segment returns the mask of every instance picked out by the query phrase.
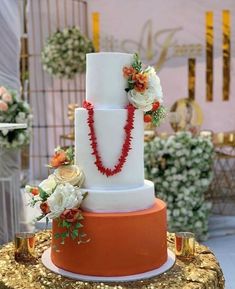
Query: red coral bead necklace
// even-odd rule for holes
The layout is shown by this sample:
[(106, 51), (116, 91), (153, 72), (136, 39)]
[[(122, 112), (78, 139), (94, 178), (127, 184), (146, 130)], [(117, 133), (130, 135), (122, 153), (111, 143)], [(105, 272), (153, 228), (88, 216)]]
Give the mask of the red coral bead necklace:
[(103, 165), (103, 162), (99, 153), (97, 142), (97, 139), (94, 126), (94, 108), (93, 104), (87, 101), (83, 101), (83, 107), (87, 110), (88, 114), (88, 118), (87, 120), (89, 128), (90, 144), (92, 150), (92, 154), (93, 154), (95, 158), (95, 162), (94, 163), (100, 172), (108, 177), (115, 175), (122, 171), (124, 165), (127, 159), (129, 152), (131, 149), (131, 141), (132, 137), (131, 134), (134, 127), (134, 120), (135, 108), (134, 106), (130, 104), (126, 107), (127, 111), (127, 118), (126, 123), (124, 127), (125, 132), (125, 136), (121, 151), (120, 156), (116, 164), (113, 168), (108, 168)]

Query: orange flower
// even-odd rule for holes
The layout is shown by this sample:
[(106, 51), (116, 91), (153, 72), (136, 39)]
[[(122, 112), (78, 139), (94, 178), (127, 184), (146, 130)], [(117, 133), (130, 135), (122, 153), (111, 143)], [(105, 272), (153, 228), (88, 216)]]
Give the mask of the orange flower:
[(145, 91), (147, 87), (148, 81), (148, 79), (147, 74), (143, 73), (138, 73), (134, 75), (133, 80), (135, 81), (135, 85), (134, 87), (137, 91), (141, 93)]
[(55, 154), (50, 161), (50, 165), (55, 168), (57, 168), (62, 165), (67, 161), (67, 157), (65, 152), (61, 150), (61, 151), (56, 152)]
[(43, 214), (47, 215), (46, 214), (50, 213), (50, 208), (48, 204), (46, 203), (48, 202), (43, 202), (40, 204), (40, 208), (43, 213)]
[(35, 196), (39, 194), (39, 188), (38, 187), (34, 187), (31, 189), (31, 193)]
[(129, 78), (130, 76), (135, 75), (136, 71), (132, 66), (128, 67), (124, 67), (123, 70), (123, 75), (125, 78)]

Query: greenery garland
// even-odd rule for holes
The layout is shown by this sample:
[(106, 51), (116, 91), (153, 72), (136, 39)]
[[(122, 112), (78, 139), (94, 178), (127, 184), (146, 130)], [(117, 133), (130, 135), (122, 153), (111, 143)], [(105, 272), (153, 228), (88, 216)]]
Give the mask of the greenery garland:
[(27, 123), (27, 129), (18, 129), (14, 130), (4, 129), (0, 130), (0, 145), (2, 148), (11, 149), (19, 148), (29, 143), (32, 130), (32, 116), (30, 108), (27, 102), (19, 98), (17, 92), (14, 90), (0, 86), (0, 123)]
[(86, 68), (86, 54), (94, 52), (94, 48), (92, 42), (80, 32), (79, 28), (74, 26), (70, 28), (66, 28), (61, 31), (58, 31), (48, 38), (46, 43), (42, 51), (41, 56), (43, 67), (48, 73), (54, 76), (62, 78), (64, 77), (69, 79), (73, 78), (75, 74), (84, 72)]
[(190, 231), (195, 233), (198, 238), (202, 240), (207, 238), (208, 224), (208, 217), (211, 205), (205, 201), (204, 194), (212, 180), (213, 145), (210, 140), (200, 137), (193, 137), (189, 132), (180, 132), (164, 140), (157, 137), (152, 141), (145, 144), (145, 168), (146, 178), (152, 180), (155, 184), (156, 195), (167, 203), (168, 226), (168, 230), (172, 232), (181, 231)]

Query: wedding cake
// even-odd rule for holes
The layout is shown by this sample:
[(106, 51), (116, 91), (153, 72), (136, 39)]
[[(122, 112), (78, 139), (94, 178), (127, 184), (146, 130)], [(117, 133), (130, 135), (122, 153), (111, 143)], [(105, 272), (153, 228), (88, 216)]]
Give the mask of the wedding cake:
[[(164, 202), (155, 198), (154, 185), (151, 181), (144, 180), (144, 157), (143, 153), (144, 139), (144, 131), (143, 110), (137, 109), (131, 104), (131, 97), (137, 96), (126, 92), (127, 78), (123, 76), (123, 67), (130, 67), (133, 61), (133, 55), (122, 53), (93, 53), (87, 55), (86, 94), (86, 100), (84, 108), (78, 108), (75, 113), (75, 163), (84, 171), (85, 179), (82, 190), (88, 194), (82, 204), (83, 216), (83, 230), (87, 238), (86, 242), (76, 242), (71, 238), (67, 238), (63, 245), (55, 236), (63, 230), (53, 221), (51, 260), (55, 266), (67, 271), (88, 276), (115, 277), (139, 274), (160, 268), (167, 262), (167, 239), (166, 206)], [(140, 82), (139, 90), (143, 89), (144, 81)], [(128, 77), (130, 85), (132, 83)]]

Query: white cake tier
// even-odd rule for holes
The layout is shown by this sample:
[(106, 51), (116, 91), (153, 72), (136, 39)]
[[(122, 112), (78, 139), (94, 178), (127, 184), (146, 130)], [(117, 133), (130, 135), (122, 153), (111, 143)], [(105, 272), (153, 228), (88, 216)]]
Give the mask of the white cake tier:
[[(101, 190), (103, 189), (98, 190), (94, 190), (88, 189), (88, 194), (86, 198), (82, 204), (82, 208), (86, 211), (109, 213), (128, 212), (143, 210), (149, 208), (153, 205), (155, 200), (154, 189), (154, 184), (150, 181), (145, 180), (144, 185), (138, 188), (131, 189), (115, 190)], [(87, 191), (84, 188), (83, 191)]]
[(95, 53), (87, 54), (87, 60), (86, 83), (86, 100), (91, 101), (96, 108), (124, 108), (128, 103), (128, 99), (125, 90), (127, 86), (127, 80), (123, 76), (122, 70), (124, 66), (129, 66), (132, 62), (133, 54), (120, 53), (102, 52), (100, 53)]
[[(121, 172), (113, 176), (108, 177), (99, 172), (95, 164), (95, 157), (92, 153), (89, 137), (89, 129), (87, 121), (88, 114), (86, 109), (78, 108), (75, 113), (75, 161), (77, 165), (79, 165), (84, 172), (85, 176), (85, 181), (84, 188), (89, 189), (100, 189), (105, 190), (109, 188), (114, 190), (119, 189), (128, 189), (143, 186), (144, 182), (144, 174), (143, 151), (144, 135), (143, 112), (139, 110), (135, 110), (134, 121), (134, 127), (132, 131), (131, 150), (130, 150)], [(94, 124), (97, 142), (98, 151), (105, 167), (112, 168), (116, 165), (120, 156), (125, 136), (124, 126), (125, 126), (128, 113), (126, 109), (94, 109)]]

